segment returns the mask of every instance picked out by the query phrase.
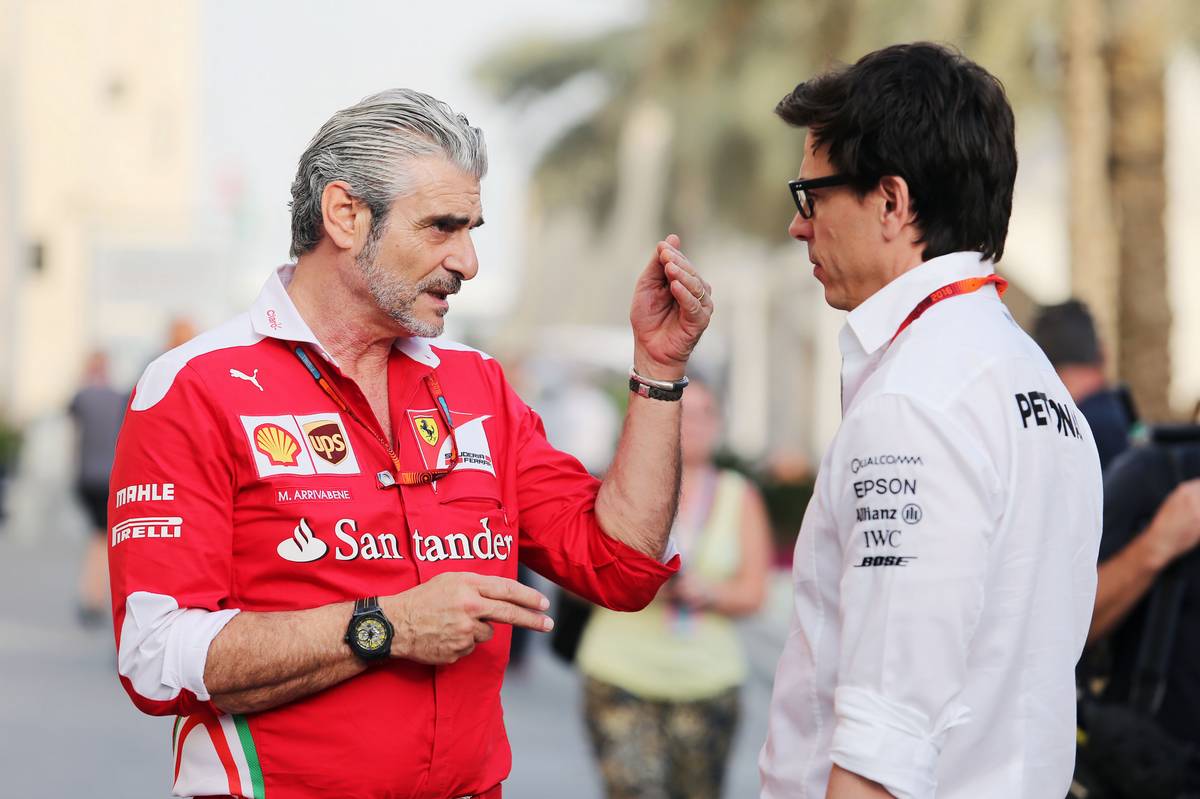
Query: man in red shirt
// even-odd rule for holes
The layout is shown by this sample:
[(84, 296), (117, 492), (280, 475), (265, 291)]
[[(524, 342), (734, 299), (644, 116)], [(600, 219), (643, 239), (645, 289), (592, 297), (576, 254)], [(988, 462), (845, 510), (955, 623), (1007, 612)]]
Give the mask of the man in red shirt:
[(630, 610), (644, 606), (679, 565), (667, 541), (679, 476), (679, 402), (688, 356), (712, 315), (711, 291), (670, 237), (660, 243), (636, 285), (630, 317), (635, 341), (629, 410), (612, 468), (602, 484), (546, 441), (540, 421), (507, 384), (498, 363), (479, 351), (439, 338), (450, 297), (479, 270), (470, 230), (483, 223), (478, 186), (487, 168), (482, 133), (442, 103), (418, 92), (391, 89), (334, 114), (303, 153), (292, 191), (293, 263), (275, 271), (250, 311), (160, 357), (139, 380), (121, 437), (111, 483), (109, 546), (120, 679), (138, 707), (151, 714), (174, 714), (174, 793), (183, 796), (294, 797), (498, 797), (511, 762), (498, 696), (513, 625), (548, 631), (547, 598), (515, 581), (518, 558), (569, 589), (607, 607)]

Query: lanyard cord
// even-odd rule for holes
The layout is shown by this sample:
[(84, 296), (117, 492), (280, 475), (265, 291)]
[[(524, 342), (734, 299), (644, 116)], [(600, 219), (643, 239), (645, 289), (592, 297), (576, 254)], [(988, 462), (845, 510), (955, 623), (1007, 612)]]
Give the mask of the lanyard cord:
[(921, 301), (901, 324), (892, 338), (892, 342), (912, 323), (931, 307), (939, 302), (952, 297), (975, 292), (987, 285), (996, 284), (998, 294), (1002, 296), (1007, 289), (1009, 282), (995, 274), (985, 277), (969, 278), (952, 283), (938, 289)]
[(340, 409), (374, 436), (384, 447), (395, 469), (397, 484), (410, 486), (430, 483), (447, 475), (455, 468), (460, 458), (454, 427), (449, 407), (443, 393), (435, 370), (426, 375), (424, 380), (434, 399), (439, 413), (448, 429), (451, 447), (445, 467), (418, 471), (405, 471), (395, 450), (388, 440), (373, 427), (362, 421), (325, 377), (302, 346), (297, 344), (293, 351), (320, 388), (329, 396)]

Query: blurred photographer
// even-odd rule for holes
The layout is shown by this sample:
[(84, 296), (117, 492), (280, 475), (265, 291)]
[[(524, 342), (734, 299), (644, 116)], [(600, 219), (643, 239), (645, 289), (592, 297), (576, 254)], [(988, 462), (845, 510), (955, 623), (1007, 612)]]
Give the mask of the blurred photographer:
[(1200, 796), (1200, 679), (1200, 640), (1189, 634), (1200, 622), (1200, 557), (1195, 557), (1200, 534), (1200, 427), (1153, 428), (1147, 445), (1134, 448), (1114, 460), (1105, 475), (1104, 523), (1095, 607), (1082, 670), (1084, 693), (1080, 709), (1081, 743), (1077, 781), (1087, 787), (1089, 799), (1173, 799)]

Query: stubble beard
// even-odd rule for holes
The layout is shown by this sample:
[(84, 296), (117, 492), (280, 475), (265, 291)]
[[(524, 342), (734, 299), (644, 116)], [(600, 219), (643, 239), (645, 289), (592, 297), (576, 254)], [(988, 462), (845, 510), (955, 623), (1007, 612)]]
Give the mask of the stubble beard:
[(461, 286), (461, 279), (454, 275), (442, 277), (430, 277), (415, 283), (390, 273), (377, 260), (377, 246), (379, 235), (372, 233), (356, 260), (369, 292), (379, 308), (409, 334), (418, 337), (433, 338), (441, 335), (444, 329), (444, 318), (439, 313), (433, 321), (427, 321), (418, 317), (415, 311), (415, 304), (425, 291), (434, 290), (455, 294)]

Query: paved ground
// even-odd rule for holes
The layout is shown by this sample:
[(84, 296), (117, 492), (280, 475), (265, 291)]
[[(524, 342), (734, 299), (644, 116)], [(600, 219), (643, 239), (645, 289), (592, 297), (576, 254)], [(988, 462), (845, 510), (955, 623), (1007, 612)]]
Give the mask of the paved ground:
[[(85, 538), (82, 519), (51, 474), (41, 474), (16, 486), (15, 515), (0, 526), (0, 774), (4, 774), (4, 797), (118, 799), (169, 796), (171, 720), (143, 716), (134, 709), (115, 678), (115, 656), (110, 628), (83, 631), (74, 616), (76, 574)], [(551, 658), (543, 647), (534, 647), (528, 667), (509, 678), (504, 693), (506, 718), (514, 752), (514, 768), (505, 793), (514, 799), (600, 799), (600, 790), (580, 722), (578, 675)], [(747, 797), (757, 795), (756, 753), (763, 739), (770, 678), (779, 643), (779, 615), (770, 624), (761, 619), (747, 630), (755, 664), (754, 675), (744, 694), (744, 722), (738, 735), (726, 797)]]

